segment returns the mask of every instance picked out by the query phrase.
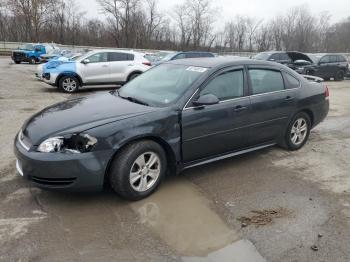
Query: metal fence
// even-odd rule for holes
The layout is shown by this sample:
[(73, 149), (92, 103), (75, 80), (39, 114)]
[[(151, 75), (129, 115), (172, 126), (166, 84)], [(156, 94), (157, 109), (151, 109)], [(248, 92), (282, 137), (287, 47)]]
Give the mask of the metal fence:
[[(88, 50), (97, 49), (105, 49), (126, 50), (131, 50), (131, 49), (124, 48), (103, 47), (85, 46), (69, 45), (53, 44), (56, 46), (60, 48), (61, 49), (68, 49), (74, 51)], [(10, 42), (0, 41), (0, 55), (11, 55), (11, 50), (17, 49), (20, 46), (26, 44), (25, 42)], [(258, 53), (256, 52), (219, 52), (218, 55), (227, 56), (234, 56), (245, 57), (249, 58)], [(132, 50), (136, 51), (146, 53), (154, 53), (162, 50), (142, 49), (133, 49)], [(343, 55), (348, 59), (346, 60), (350, 61), (350, 53), (339, 53), (339, 54)]]

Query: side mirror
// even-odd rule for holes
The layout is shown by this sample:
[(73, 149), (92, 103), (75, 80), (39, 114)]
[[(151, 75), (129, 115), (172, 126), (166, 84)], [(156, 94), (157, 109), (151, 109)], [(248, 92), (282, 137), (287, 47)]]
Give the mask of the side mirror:
[(215, 95), (211, 94), (205, 94), (207, 95), (200, 96), (197, 100), (193, 101), (193, 105), (196, 106), (201, 106), (217, 104), (219, 103), (219, 100)]
[(85, 59), (81, 62), (84, 64), (86, 64), (90, 63), (90, 60), (89, 59)]

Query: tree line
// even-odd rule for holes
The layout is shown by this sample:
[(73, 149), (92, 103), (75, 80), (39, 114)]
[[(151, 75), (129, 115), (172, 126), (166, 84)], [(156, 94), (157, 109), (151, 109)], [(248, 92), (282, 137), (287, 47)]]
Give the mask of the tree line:
[(335, 23), (331, 23), (331, 17), (329, 13), (313, 14), (307, 6), (297, 6), (269, 20), (263, 20), (253, 17), (237, 15), (224, 24), (218, 25), (219, 14), (221, 9), (215, 5), (214, 1), (206, 0), (183, 0), (165, 12), (159, 9), (158, 0), (97, 0), (101, 15), (97, 18), (89, 18), (73, 0), (0, 0), (0, 41), (39, 42), (53, 42), (62, 44), (77, 45), (105, 46), (127, 48), (161, 49), (174, 50), (207, 50), (219, 52), (232, 52), (278, 50), (296, 50), (306, 52), (350, 52), (350, 17), (346, 18)]

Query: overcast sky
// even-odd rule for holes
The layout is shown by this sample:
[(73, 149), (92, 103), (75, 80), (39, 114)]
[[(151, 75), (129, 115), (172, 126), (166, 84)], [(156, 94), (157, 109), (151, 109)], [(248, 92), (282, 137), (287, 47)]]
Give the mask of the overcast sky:
[[(231, 0), (212, 0), (213, 4), (221, 9), (220, 13), (218, 16), (219, 20), (217, 23), (222, 23), (229, 20), (237, 14), (253, 16), (260, 19), (268, 19), (277, 15), (277, 14), (284, 13), (291, 7), (299, 5), (307, 5), (310, 9), (312, 13), (317, 14), (327, 10), (332, 16), (332, 21), (338, 21), (349, 16), (350, 16), (350, 0), (237, 0), (239, 1)], [(87, 17), (95, 17), (104, 18), (99, 12), (99, 7), (96, 0), (74, 0), (80, 5), (81, 9), (87, 12)], [(182, 1), (180, 0), (158, 0), (160, 10), (165, 11), (171, 11), (171, 7)]]

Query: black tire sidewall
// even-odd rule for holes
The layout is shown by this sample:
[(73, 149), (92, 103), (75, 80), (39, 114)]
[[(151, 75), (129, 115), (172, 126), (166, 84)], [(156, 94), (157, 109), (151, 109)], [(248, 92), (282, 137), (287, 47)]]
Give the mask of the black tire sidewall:
[[(66, 93), (73, 93), (78, 91), (79, 87), (79, 82), (77, 78), (73, 76), (64, 76), (60, 78), (58, 86), (60, 90)], [(76, 89), (72, 91), (66, 91), (63, 87), (63, 81), (68, 78), (69, 78), (73, 79), (76, 83)]]
[(130, 75), (128, 79), (128, 82), (136, 78), (140, 75), (142, 74), (139, 73), (134, 73)]
[[(308, 114), (303, 112), (299, 112), (294, 116), (288, 126), (287, 131), (285, 137), (285, 141), (288, 149), (293, 151), (301, 149), (305, 144), (308, 140), (310, 134), (311, 128), (311, 122), (310, 118)], [(299, 145), (295, 145), (291, 140), (291, 131), (294, 124), (297, 119), (299, 119), (300, 118), (304, 118), (305, 122), (306, 121), (308, 128), (306, 136), (303, 142)]]
[[(143, 140), (131, 144), (127, 146), (116, 155), (111, 164), (111, 167), (109, 171), (109, 181), (111, 185), (115, 192), (123, 198), (129, 200), (133, 201), (142, 199), (148, 196), (154, 192), (158, 187), (161, 182), (165, 176), (167, 168), (167, 160), (166, 155), (162, 147), (157, 143), (153, 141), (147, 140)], [(142, 154), (147, 152), (153, 152), (157, 154), (160, 160), (161, 164), (161, 171), (157, 181), (151, 188), (144, 192), (139, 192), (134, 190), (130, 184), (129, 177), (131, 168), (135, 160)]]
[(36, 64), (36, 59), (32, 57), (31, 59), (30, 57), (30, 64)]
[(339, 70), (336, 74), (335, 79), (337, 81), (343, 81), (345, 76), (345, 74), (343, 70)]

